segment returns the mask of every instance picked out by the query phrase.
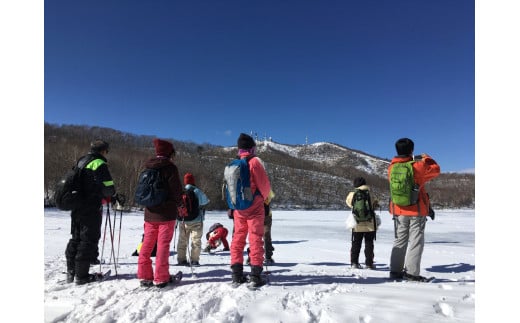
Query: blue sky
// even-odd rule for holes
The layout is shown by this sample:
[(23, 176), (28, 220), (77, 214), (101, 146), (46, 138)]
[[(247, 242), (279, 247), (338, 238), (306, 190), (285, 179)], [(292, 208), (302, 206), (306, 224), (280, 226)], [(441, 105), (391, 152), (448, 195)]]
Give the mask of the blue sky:
[(426, 152), (438, 161), (444, 173), (475, 168), (475, 29), (474, 2), (465, 0), (421, 1), (303, 1), (45, 1), (44, 42), (44, 121), (57, 124), (83, 124), (114, 128), (125, 132), (228, 146), (235, 145), (238, 133), (251, 131), (284, 144), (301, 144), (328, 141), (384, 158), (395, 156), (394, 142), (402, 136), (415, 140), (416, 153)]

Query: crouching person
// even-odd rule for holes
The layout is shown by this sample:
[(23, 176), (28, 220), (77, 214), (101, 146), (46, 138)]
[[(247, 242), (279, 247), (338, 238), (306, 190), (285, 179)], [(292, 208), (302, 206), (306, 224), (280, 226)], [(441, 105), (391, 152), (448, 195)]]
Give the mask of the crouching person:
[(229, 251), (229, 244), (227, 240), (228, 231), (229, 230), (219, 223), (216, 223), (211, 226), (209, 230), (206, 234), (207, 244), (204, 251), (209, 253), (212, 250), (214, 250), (222, 244), (224, 248), (222, 251)]

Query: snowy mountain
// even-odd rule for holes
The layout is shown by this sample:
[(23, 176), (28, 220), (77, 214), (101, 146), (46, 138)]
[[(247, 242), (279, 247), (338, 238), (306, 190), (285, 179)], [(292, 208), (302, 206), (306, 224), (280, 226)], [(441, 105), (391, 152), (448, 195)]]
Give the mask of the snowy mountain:
[(290, 156), (301, 159), (316, 162), (331, 167), (335, 167), (342, 164), (348, 164), (363, 172), (379, 176), (386, 178), (389, 161), (369, 155), (364, 153), (349, 149), (339, 145), (325, 142), (315, 143), (307, 145), (285, 145), (270, 141), (260, 141), (258, 144), (259, 152), (269, 149), (276, 150), (285, 153)]

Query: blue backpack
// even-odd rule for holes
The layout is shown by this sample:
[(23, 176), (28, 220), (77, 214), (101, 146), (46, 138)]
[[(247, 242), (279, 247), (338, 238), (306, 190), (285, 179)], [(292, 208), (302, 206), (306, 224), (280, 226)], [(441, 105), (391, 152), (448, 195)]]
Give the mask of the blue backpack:
[(224, 172), (224, 187), (226, 200), (229, 208), (236, 210), (243, 210), (248, 208), (252, 205), (254, 198), (250, 185), (250, 174), (248, 162), (248, 157), (243, 159), (235, 159), (226, 166)]

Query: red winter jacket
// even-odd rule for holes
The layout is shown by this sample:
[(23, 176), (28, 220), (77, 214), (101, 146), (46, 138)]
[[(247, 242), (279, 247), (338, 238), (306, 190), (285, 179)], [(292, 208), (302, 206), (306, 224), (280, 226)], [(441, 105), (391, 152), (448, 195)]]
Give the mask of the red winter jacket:
[[(418, 215), (423, 216), (427, 216), (429, 212), (429, 198), (424, 187), (425, 183), (437, 177), (440, 173), (440, 166), (431, 157), (424, 153), (421, 160), (412, 163), (415, 183), (420, 184), (419, 195), (419, 200), (417, 204), (408, 206), (400, 206), (393, 204), (390, 199), (389, 212), (394, 215), (416, 216)], [(404, 162), (411, 161), (413, 157), (409, 156), (405, 157), (397, 156), (392, 159), (390, 166), (388, 168), (388, 180), (390, 180), (390, 176), (391, 170), (394, 164)]]

